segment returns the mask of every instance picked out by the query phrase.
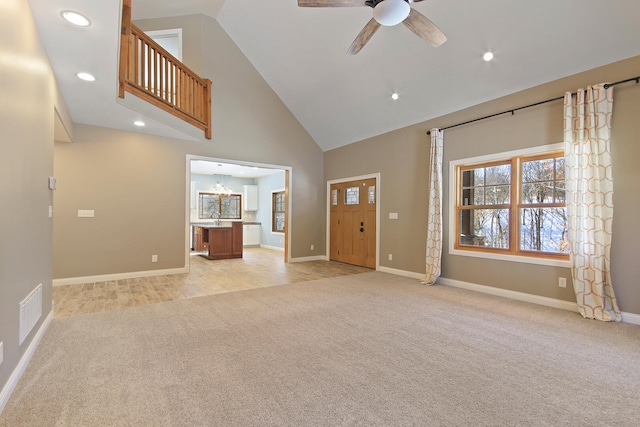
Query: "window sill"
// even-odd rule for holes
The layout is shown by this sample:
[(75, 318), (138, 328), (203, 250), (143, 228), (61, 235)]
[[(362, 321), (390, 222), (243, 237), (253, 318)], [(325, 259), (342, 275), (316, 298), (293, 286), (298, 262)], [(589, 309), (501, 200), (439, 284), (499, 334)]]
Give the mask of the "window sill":
[(449, 248), (449, 255), (454, 255), (472, 257), (496, 260), (542, 265), (555, 267), (570, 268), (570, 260), (563, 260), (535, 257), (529, 257), (513, 255), (509, 255), (463, 250)]

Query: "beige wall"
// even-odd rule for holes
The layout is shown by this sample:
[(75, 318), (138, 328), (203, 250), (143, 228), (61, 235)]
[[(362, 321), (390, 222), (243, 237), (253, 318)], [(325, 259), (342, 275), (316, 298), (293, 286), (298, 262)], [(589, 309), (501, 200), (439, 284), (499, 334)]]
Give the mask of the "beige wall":
[[(36, 30), (28, 2), (20, 0), (7, 0), (0, 5), (0, 126), (2, 133), (0, 140), (0, 338), (4, 348), (4, 360), (0, 368), (0, 390), (2, 390), (34, 337), (35, 333), (52, 309), (52, 221), (47, 216), (52, 197), (47, 185), (49, 176), (53, 176), (53, 127), (56, 101), (62, 102), (57, 96), (54, 78)], [(40, 282), (43, 286), (42, 317), (23, 344), (19, 346), (19, 304)], [(58, 107), (62, 112), (67, 110), (61, 103)]]
[[(193, 44), (201, 47), (201, 74), (212, 80), (213, 140), (206, 143), (185, 141), (77, 124), (74, 128), (74, 143), (55, 143), (55, 173), (58, 180), (58, 190), (55, 195), (56, 214), (54, 224), (54, 278), (68, 278), (184, 267), (185, 249), (186, 156), (190, 154), (233, 160), (288, 166), (292, 168), (291, 257), (305, 257), (324, 253), (324, 234), (322, 226), (324, 219), (322, 152), (289, 111), (214, 20), (203, 16), (189, 16), (162, 20), (160, 24), (145, 21), (139, 25), (146, 29), (172, 28), (186, 25), (200, 30), (183, 33), (185, 47), (192, 45), (190, 38), (201, 34), (202, 42), (196, 40)], [(77, 218), (77, 209), (95, 209), (95, 219)], [(152, 254), (158, 254), (158, 263), (151, 263)], [(185, 53), (185, 60), (194, 55)], [(312, 243), (317, 250), (309, 251)]]
[[(381, 172), (381, 266), (419, 273), (424, 273), (427, 202), (427, 195), (428, 130), (433, 127), (442, 127), (559, 96), (587, 85), (608, 81), (612, 82), (639, 75), (640, 56), (553, 82), (484, 104), (330, 151), (324, 154), (325, 179), (329, 180), (377, 172)], [(562, 141), (562, 101), (547, 104), (445, 131), (444, 144), (444, 227), (445, 235), (442, 277), (570, 301), (575, 300), (570, 282), (567, 289), (557, 287), (558, 276), (570, 277), (569, 269), (448, 255), (448, 166), (452, 160), (554, 143)], [(640, 239), (640, 229), (636, 225), (635, 213), (640, 209), (640, 169), (637, 164), (640, 153), (640, 86), (631, 83), (614, 87), (613, 154), (616, 201), (612, 253), (612, 278), (622, 311), (640, 314), (640, 289), (638, 285), (640, 265), (637, 261), (637, 243)], [(388, 220), (388, 212), (399, 212), (399, 220)], [(387, 253), (393, 253), (393, 261), (388, 261)]]

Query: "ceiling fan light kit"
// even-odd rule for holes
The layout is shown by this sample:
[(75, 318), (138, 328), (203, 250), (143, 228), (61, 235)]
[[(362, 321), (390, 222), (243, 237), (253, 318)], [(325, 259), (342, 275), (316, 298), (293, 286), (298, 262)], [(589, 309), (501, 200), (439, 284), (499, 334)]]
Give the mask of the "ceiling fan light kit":
[(404, 0), (385, 0), (374, 7), (373, 16), (377, 22), (384, 26), (394, 26), (399, 24), (405, 20), (409, 15), (411, 8), (409, 4)]
[(410, 2), (406, 0), (298, 0), (298, 7), (350, 7), (367, 6), (373, 8), (373, 17), (360, 32), (346, 53), (353, 56), (358, 53), (371, 38), (381, 25), (386, 26), (393, 26), (402, 23), (412, 32), (435, 47), (439, 46), (447, 40), (443, 32), (428, 18), (416, 10), (411, 8), (411, 4), (422, 0), (414, 0)]

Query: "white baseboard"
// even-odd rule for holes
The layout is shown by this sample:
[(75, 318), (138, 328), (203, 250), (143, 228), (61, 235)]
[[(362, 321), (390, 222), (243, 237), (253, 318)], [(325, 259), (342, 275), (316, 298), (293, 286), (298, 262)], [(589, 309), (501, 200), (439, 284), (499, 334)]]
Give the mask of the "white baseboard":
[(379, 271), (400, 276), (412, 278), (420, 280), (424, 278), (425, 274), (417, 273), (403, 270), (395, 269), (387, 267), (380, 266), (377, 271)]
[(326, 256), (322, 255), (318, 255), (316, 256), (302, 257), (290, 258), (289, 262), (295, 263), (298, 262), (319, 261), (327, 261), (328, 259)]
[(474, 291), (478, 292), (512, 299), (566, 310), (574, 312), (578, 312), (577, 303), (546, 297), (520, 292), (498, 288), (450, 279), (440, 277), (436, 283), (445, 285)]
[(184, 274), (189, 272), (189, 268), (186, 266), (181, 268), (154, 270), (121, 273), (101, 275), (78, 277), (55, 279), (53, 281), (53, 286), (71, 285), (76, 284), (100, 282), (115, 280), (120, 280), (145, 277), (156, 276), (179, 274)]
[(638, 314), (625, 312), (621, 312), (622, 318), (622, 322), (636, 325), (640, 326), (640, 315)]
[(41, 340), (53, 319), (54, 312), (53, 307), (41, 325), (22, 357), (3, 388), (0, 392), (0, 415), (9, 400), (9, 399), (30, 361)]

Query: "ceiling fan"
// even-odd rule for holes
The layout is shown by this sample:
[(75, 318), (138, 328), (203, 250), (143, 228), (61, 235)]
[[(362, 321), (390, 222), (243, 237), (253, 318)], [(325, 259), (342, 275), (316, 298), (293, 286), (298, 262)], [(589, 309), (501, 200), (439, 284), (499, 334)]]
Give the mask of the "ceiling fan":
[(303, 0), (298, 0), (298, 7), (349, 7), (368, 6), (373, 8), (373, 17), (360, 32), (346, 53), (355, 56), (371, 38), (381, 25), (390, 26), (402, 23), (414, 33), (435, 47), (439, 46), (447, 40), (443, 32), (429, 19), (411, 7), (410, 3), (422, 1), (421, 0)]

